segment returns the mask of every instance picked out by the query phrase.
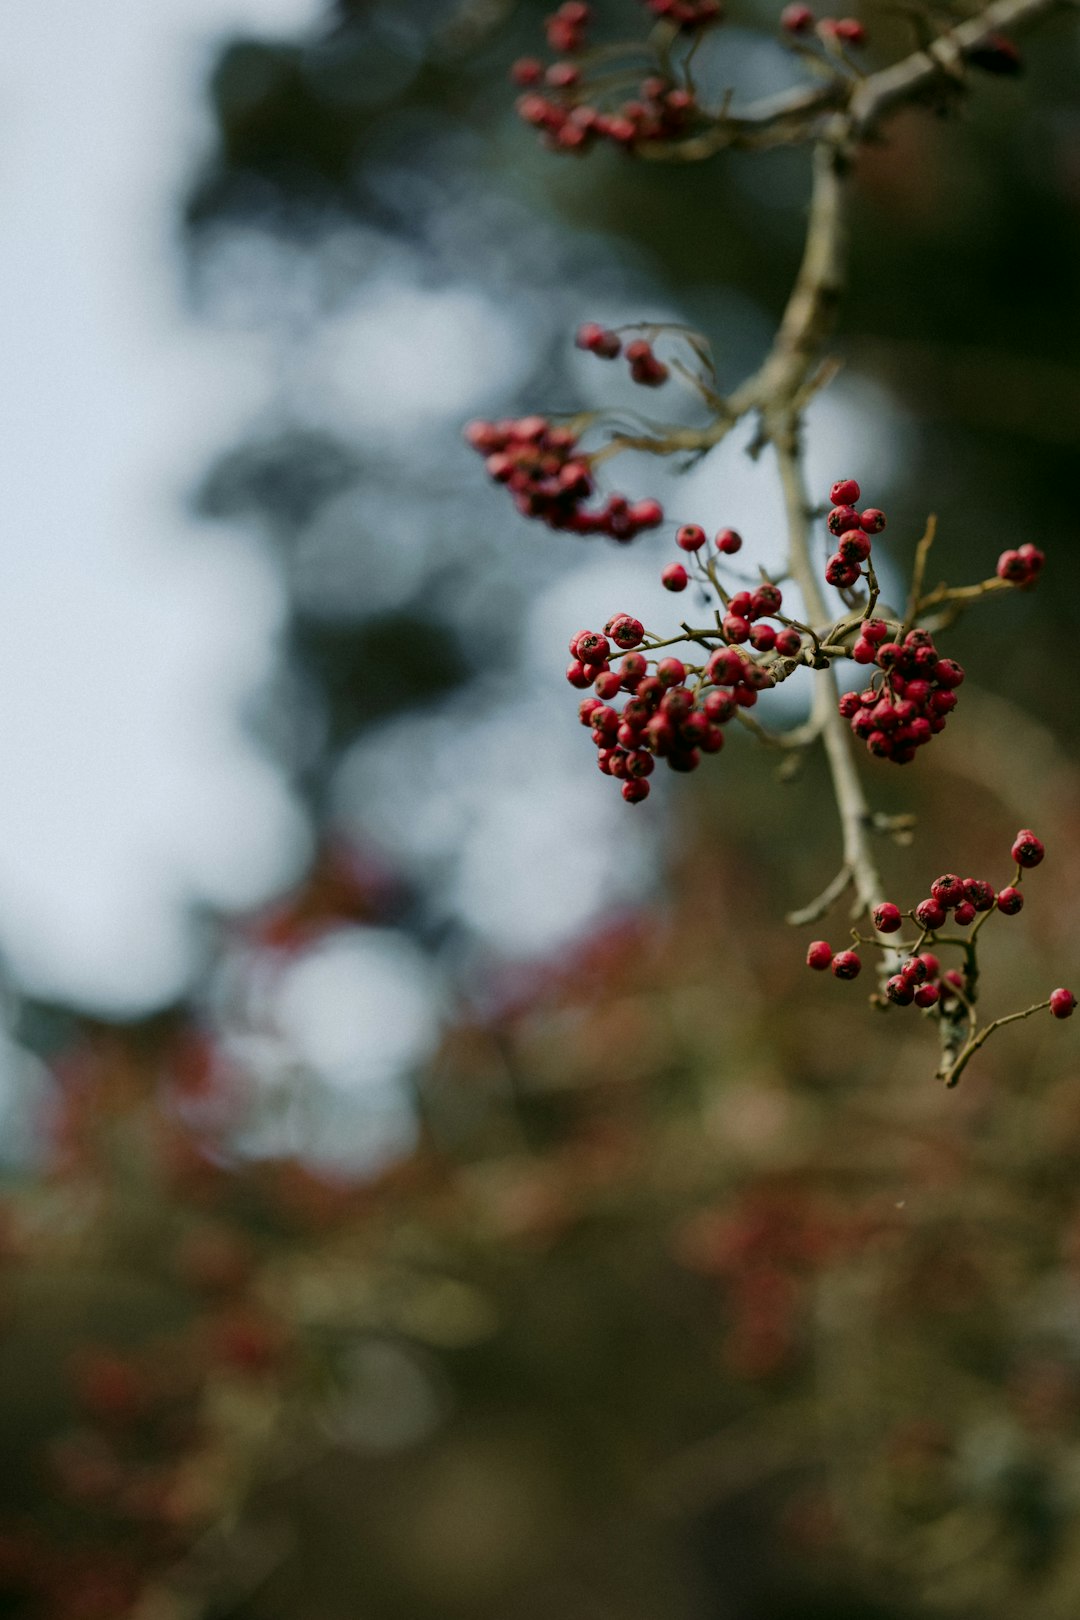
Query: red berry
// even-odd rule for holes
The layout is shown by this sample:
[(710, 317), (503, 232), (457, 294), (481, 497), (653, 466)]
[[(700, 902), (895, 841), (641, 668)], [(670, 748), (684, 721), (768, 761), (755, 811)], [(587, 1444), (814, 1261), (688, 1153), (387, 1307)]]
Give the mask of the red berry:
[(654, 499), (650, 498), (633, 504), (630, 508), (629, 517), (637, 529), (642, 530), (658, 527), (663, 521), (663, 509), (660, 503)]
[(976, 915), (976, 908), (966, 900), (956, 907), (954, 915), (956, 923), (962, 927), (969, 925), (974, 919)]
[(662, 659), (657, 666), (657, 677), (665, 688), (680, 687), (686, 678), (686, 669), (681, 660), (672, 656)]
[(1023, 894), (1017, 887), (1007, 886), (998, 892), (996, 899), (997, 909), (1005, 915), (1015, 915), (1022, 909), (1024, 902)]
[(938, 685), (948, 690), (959, 687), (964, 679), (964, 671), (960, 665), (953, 660), (947, 659), (942, 659), (937, 662), (935, 674)]
[(949, 909), (961, 903), (965, 898), (964, 881), (956, 874), (946, 873), (935, 880), (931, 886), (931, 895), (942, 906)]
[(933, 979), (937, 978), (940, 971), (940, 964), (939, 960), (933, 953), (927, 952), (922, 952), (918, 958), (923, 963), (926, 970), (926, 978)]
[(703, 705), (704, 711), (710, 722), (718, 725), (725, 723), (731, 719), (736, 711), (737, 706), (733, 697), (728, 693), (712, 690), (706, 694)]
[(731, 648), (722, 648), (716, 650), (710, 657), (707, 669), (708, 678), (716, 685), (732, 685), (741, 680), (745, 665), (743, 658)]
[(675, 721), (681, 722), (692, 713), (694, 706), (694, 696), (686, 687), (676, 685), (666, 692), (661, 703), (661, 713)]
[(752, 592), (749, 617), (754, 619), (772, 616), (778, 613), (782, 605), (783, 597), (780, 588), (768, 580)]
[(859, 664), (866, 665), (875, 663), (876, 655), (874, 645), (860, 637), (855, 643), (851, 652), (852, 660)]
[(861, 961), (858, 955), (852, 950), (845, 950), (837, 954), (832, 961), (832, 972), (838, 978), (845, 980), (851, 980), (857, 977), (861, 969)]
[(908, 979), (902, 975), (896, 975), (888, 979), (885, 988), (885, 993), (889, 1000), (898, 1005), (910, 1005), (914, 999), (915, 991), (914, 987)]
[(742, 643), (748, 640), (750, 633), (750, 625), (747, 619), (737, 614), (729, 613), (723, 618), (722, 625), (723, 632), (728, 641), (734, 643)]
[(621, 791), (624, 799), (629, 803), (637, 803), (646, 799), (650, 792), (650, 782), (642, 777), (628, 777), (623, 783)]
[(655, 767), (654, 756), (644, 749), (635, 749), (628, 753), (626, 769), (627, 778), (636, 780), (651, 775)]
[(827, 525), (831, 534), (838, 537), (847, 531), (859, 527), (859, 515), (852, 506), (846, 504), (834, 506), (829, 512), (827, 518)]
[(868, 536), (860, 530), (852, 530), (846, 532), (840, 537), (837, 548), (837, 555), (847, 562), (861, 563), (869, 557), (871, 552), (871, 543)]
[(523, 57), (514, 62), (510, 71), (510, 76), (513, 82), (520, 87), (527, 88), (538, 84), (543, 75), (543, 64), (536, 58)]
[(566, 668), (566, 678), (571, 685), (579, 689), (583, 689), (591, 686), (596, 676), (597, 671), (593, 668), (589, 668), (575, 658)]
[(579, 327), (575, 336), (576, 347), (606, 359), (613, 359), (619, 355), (622, 346), (617, 334), (594, 322), (588, 322)]
[(984, 880), (970, 879), (963, 880), (966, 899), (972, 904), (977, 912), (984, 912), (992, 909), (995, 903), (996, 896), (991, 884)]
[(1056, 1018), (1063, 1019), (1071, 1016), (1077, 1005), (1077, 999), (1069, 989), (1062, 987), (1054, 990), (1049, 998), (1051, 1014)]
[(674, 592), (680, 592), (686, 589), (689, 582), (689, 577), (687, 571), (681, 563), (672, 563), (663, 569), (661, 576), (661, 582), (667, 590)]
[(830, 493), (830, 500), (833, 506), (852, 506), (859, 500), (861, 492), (859, 484), (853, 479), (842, 479), (833, 484)]
[(917, 988), (914, 994), (915, 1004), (922, 1008), (927, 1008), (936, 1004), (940, 996), (940, 991), (938, 985), (931, 983), (924, 983)]
[(706, 533), (699, 525), (688, 524), (680, 527), (676, 534), (676, 542), (679, 547), (688, 552), (697, 552), (706, 542)]
[(1044, 860), (1045, 850), (1043, 843), (1030, 829), (1023, 829), (1017, 835), (1011, 850), (1012, 857), (1021, 868), (1034, 868)]
[(770, 652), (775, 647), (777, 636), (776, 632), (770, 625), (762, 623), (753, 624), (750, 636), (750, 642), (756, 651)]
[(864, 26), (857, 19), (846, 18), (835, 21), (831, 31), (836, 38), (844, 41), (849, 44), (858, 45), (865, 43), (866, 33)]
[(841, 589), (853, 586), (861, 574), (858, 564), (846, 561), (838, 552), (829, 558), (825, 571), (825, 578), (828, 583)]
[(832, 949), (828, 942), (819, 940), (811, 943), (808, 949), (806, 959), (808, 966), (817, 971), (823, 971), (829, 968), (833, 959)]
[[(788, 32), (794, 34), (804, 33), (810, 29), (814, 22), (814, 14), (810, 8), (803, 4), (793, 3), (786, 6), (781, 13), (780, 20), (781, 26)], [(834, 494), (836, 487), (848, 487), (846, 483), (842, 486), (834, 486)]]
[(546, 81), (552, 88), (561, 89), (573, 88), (579, 81), (581, 77), (581, 70), (573, 63), (560, 61), (552, 64), (547, 70), (545, 75)]
[(606, 700), (616, 696), (623, 688), (623, 677), (619, 672), (607, 670), (596, 678), (595, 689), (599, 697)]
[(605, 636), (599, 632), (587, 630), (579, 633), (573, 640), (570, 647), (571, 653), (584, 664), (599, 664), (607, 660), (611, 649)]
[(1030, 575), (1030, 570), (1027, 562), (1020, 554), (1018, 550), (1008, 549), (999, 556), (995, 570), (997, 577), (1010, 583), (1017, 584), (1026, 583)]
[(920, 903), (915, 909), (914, 915), (921, 928), (932, 931), (942, 926), (946, 919), (946, 910), (935, 898), (928, 898)]
[(741, 549), (743, 542), (741, 536), (731, 528), (725, 528), (717, 534), (715, 543), (718, 550), (727, 555), (733, 555)]
[(777, 633), (775, 645), (775, 651), (785, 657), (794, 657), (801, 651), (802, 639), (798, 631), (791, 628), (786, 628)]
[(902, 917), (899, 909), (894, 903), (884, 902), (875, 908), (873, 912), (873, 923), (876, 930), (883, 933), (893, 933), (902, 927)]
[[(620, 649), (626, 650), (638, 646), (644, 637), (644, 628), (640, 621), (628, 615), (621, 614), (609, 621), (604, 630)], [(626, 667), (626, 661), (624, 661), (624, 671)]]

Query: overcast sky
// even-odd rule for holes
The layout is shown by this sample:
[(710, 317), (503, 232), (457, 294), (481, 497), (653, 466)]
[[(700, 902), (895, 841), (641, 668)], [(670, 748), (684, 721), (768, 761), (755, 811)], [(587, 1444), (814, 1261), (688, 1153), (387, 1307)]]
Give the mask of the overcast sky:
[(192, 965), (189, 902), (242, 903), (280, 882), (302, 851), (302, 826), (276, 772), (245, 740), (237, 724), (240, 705), (270, 667), (283, 608), (277, 575), (246, 536), (189, 522), (181, 504), (191, 482), (257, 411), (270, 382), (257, 336), (209, 331), (184, 317), (178, 287), (177, 210), (182, 182), (210, 133), (201, 93), (216, 41), (228, 27), (295, 30), (315, 11), (309, 0), (95, 0), (84, 6), (66, 0), (2, 1), (0, 9), (0, 206), (4, 221), (0, 465), (0, 948), (31, 988), (119, 1009), (150, 1005), (178, 989)]

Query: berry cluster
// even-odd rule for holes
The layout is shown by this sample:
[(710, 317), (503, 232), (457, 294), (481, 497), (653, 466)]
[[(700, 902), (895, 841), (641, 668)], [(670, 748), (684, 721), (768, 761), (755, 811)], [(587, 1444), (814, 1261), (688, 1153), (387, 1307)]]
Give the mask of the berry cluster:
[(544, 416), (535, 415), (516, 420), (470, 423), (465, 431), (466, 440), (484, 459), (489, 476), (509, 489), (521, 514), (544, 521), (552, 528), (582, 534), (605, 534), (620, 542), (630, 541), (643, 531), (661, 525), (664, 511), (655, 499), (632, 503), (620, 494), (610, 495), (601, 509), (587, 510), (584, 504), (596, 492), (589, 458), (578, 446), (578, 436), (570, 427), (554, 425)]
[(681, 135), (699, 114), (694, 93), (657, 74), (643, 80), (637, 97), (605, 111), (585, 97), (580, 68), (571, 61), (557, 61), (546, 68), (534, 58), (524, 58), (515, 63), (511, 73), (515, 83), (527, 91), (516, 104), (520, 117), (539, 130), (552, 150), (585, 153), (597, 140), (606, 139), (626, 150), (645, 142), (668, 139)]
[(1030, 543), (1026, 543), (1017, 548), (1004, 551), (999, 558), (996, 567), (997, 577), (1011, 584), (1022, 586), (1033, 584), (1039, 576), (1045, 563), (1045, 554), (1037, 547)]
[[(1015, 870), (1012, 882), (997, 890), (991, 881), (945, 873), (931, 883), (929, 895), (907, 912), (891, 901), (881, 902), (871, 914), (876, 934), (868, 938), (853, 930), (854, 941), (902, 955), (898, 969), (884, 983), (884, 1000), (899, 1006), (915, 1005), (924, 1010), (937, 1009), (941, 1019), (962, 1024), (967, 1018), (970, 1028), (966, 1046), (955, 1045), (955, 1054), (942, 1076), (952, 1085), (964, 1064), (998, 1025), (1047, 1009), (1057, 1020), (1071, 1016), (1078, 1002), (1071, 991), (1061, 986), (1053, 991), (1044, 1002), (996, 1021), (980, 1033), (975, 1031), (974, 1006), (978, 973), (976, 948), (977, 934), (992, 912), (1014, 917), (1023, 908), (1022, 884), (1024, 873), (1042, 863), (1046, 851), (1040, 838), (1029, 829), (1021, 829), (1010, 848)], [(838, 979), (855, 979), (862, 968), (857, 950), (845, 949), (835, 954), (827, 941), (815, 940), (808, 948), (806, 963), (817, 972), (830, 969)], [(963, 968), (942, 972), (940, 959), (928, 946), (940, 949), (957, 948), (963, 953)], [(893, 941), (889, 937), (902, 931), (906, 919), (919, 933), (915, 941)], [(971, 934), (957, 936), (941, 935), (941, 931), (950, 922)]]
[(576, 346), (603, 359), (615, 359), (622, 353), (628, 361), (632, 380), (641, 386), (658, 387), (669, 378), (669, 367), (656, 357), (651, 343), (645, 339), (635, 339), (624, 346), (618, 334), (593, 322), (583, 324), (578, 330), (575, 339)]
[[(757, 652), (776, 652), (788, 658), (797, 655), (803, 645), (800, 633), (789, 626), (778, 630), (763, 621), (779, 615), (783, 600), (781, 589), (767, 580), (752, 590), (741, 590), (725, 599), (726, 611), (719, 623), (718, 633), (730, 646), (748, 643)], [(676, 544), (690, 556), (699, 553), (707, 544), (706, 531), (698, 524), (684, 524), (676, 531)], [(690, 581), (690, 575), (683, 563), (673, 562), (661, 571), (661, 582), (668, 591), (680, 592), (686, 589)], [(716, 549), (725, 555), (733, 555), (741, 549), (742, 539), (736, 531), (726, 527), (715, 538)], [(713, 583), (706, 572), (702, 579)]]
[(786, 6), (781, 14), (781, 25), (790, 35), (803, 36), (814, 30), (822, 38), (831, 38), (845, 44), (860, 46), (866, 43), (866, 30), (858, 20), (850, 17), (838, 19), (827, 17), (817, 20), (813, 11), (805, 4), (793, 3)]
[(852, 732), (865, 742), (870, 754), (900, 764), (910, 763), (919, 747), (945, 728), (947, 715), (957, 706), (956, 689), (964, 680), (964, 670), (953, 660), (940, 657), (929, 632), (920, 628), (907, 632), (902, 642), (891, 639), (886, 622), (869, 618), (863, 622), (851, 655), (857, 663), (874, 663), (879, 671), (861, 693), (847, 692), (839, 699), (839, 712), (850, 721)]
[[(724, 744), (723, 727), (740, 709), (754, 706), (759, 691), (774, 684), (770, 671), (730, 647), (716, 649), (694, 691), (685, 684), (690, 672), (680, 658), (661, 658), (650, 675), (648, 661), (641, 653), (628, 650), (641, 644), (645, 633), (639, 621), (624, 613), (610, 619), (602, 632), (582, 631), (571, 640), (567, 679), (579, 689), (594, 685), (598, 696), (584, 699), (578, 709), (582, 725), (590, 726), (601, 772), (621, 780), (623, 797), (632, 803), (646, 799), (656, 758), (664, 759), (670, 769), (684, 773), (697, 769), (702, 753), (717, 753)], [(617, 671), (610, 666), (612, 644), (628, 653)], [(628, 698), (620, 712), (608, 701), (625, 692)]]
[(832, 505), (827, 518), (828, 531), (838, 540), (837, 550), (827, 561), (825, 576), (828, 583), (842, 589), (852, 588), (862, 575), (862, 565), (869, 562), (871, 551), (871, 535), (881, 532), (886, 526), (885, 514), (879, 509), (869, 508), (860, 513), (854, 504), (860, 500), (860, 485), (853, 479), (842, 479), (833, 484), (830, 494)]

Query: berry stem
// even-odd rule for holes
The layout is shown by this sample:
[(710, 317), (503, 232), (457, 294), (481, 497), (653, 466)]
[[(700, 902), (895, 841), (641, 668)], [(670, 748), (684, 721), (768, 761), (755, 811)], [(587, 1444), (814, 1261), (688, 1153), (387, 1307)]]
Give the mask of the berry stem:
[[(838, 687), (831, 666), (818, 671), (814, 713), (821, 715), (820, 727), (842, 829), (844, 865), (856, 894), (855, 917), (871, 911), (885, 899), (884, 888), (871, 845), (872, 818), (857, 769), (852, 734), (838, 710)], [(810, 504), (802, 465), (799, 420), (791, 410), (769, 424), (768, 432), (775, 448), (787, 515), (790, 572), (802, 592), (808, 620), (822, 622), (827, 616), (810, 550)], [(886, 957), (896, 955), (890, 944)]]
[(1020, 1011), (997, 1018), (967, 1041), (950, 1067), (940, 1075), (947, 1088), (955, 1087), (965, 1067), (992, 1034), (1005, 1025), (1024, 1019), (1040, 1011), (1048, 1009), (1052, 1002), (1047, 998)]

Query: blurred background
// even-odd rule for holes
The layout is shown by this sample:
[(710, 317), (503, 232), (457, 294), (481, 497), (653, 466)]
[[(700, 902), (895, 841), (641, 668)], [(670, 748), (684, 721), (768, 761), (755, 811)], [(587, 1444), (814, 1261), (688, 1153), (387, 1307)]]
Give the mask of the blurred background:
[[(599, 774), (562, 673), (571, 634), (626, 609), (661, 631), (679, 618), (657, 581), (671, 538), (616, 549), (521, 521), (460, 440), (465, 418), (632, 402), (570, 339), (579, 321), (685, 320), (709, 334), (724, 387), (761, 359), (799, 259), (807, 154), (779, 151), (680, 167), (551, 156), (514, 114), (508, 64), (542, 48), (544, 4), (526, 0), (42, 1), (7, 13), (0, 83), (0, 197), (5, 215), (0, 656), (0, 1434), (0, 1613), (35, 1620), (540, 1620), (896, 1620), (1076, 1615), (1080, 1599), (1080, 1068), (1071, 1026), (1004, 1032), (947, 1097), (932, 1083), (934, 1033), (908, 1013), (873, 1018), (852, 988), (808, 976), (782, 913), (822, 889), (839, 855), (820, 762), (786, 782), (748, 737), (632, 810)], [(1006, 1011), (1078, 977), (1080, 874), (1076, 451), (1080, 422), (1080, 52), (1065, 16), (1026, 39), (1023, 78), (983, 78), (950, 118), (904, 113), (859, 161), (839, 378), (810, 411), (812, 486), (853, 474), (891, 519), (878, 551), (895, 600), (929, 510), (940, 518), (933, 572), (973, 581), (1023, 539), (1048, 551), (1044, 588), (991, 603), (949, 636), (970, 675), (947, 737), (900, 774), (866, 762), (874, 804), (919, 815), (915, 844), (882, 851), (897, 898), (910, 903), (945, 868), (1007, 878), (1012, 834), (1034, 825), (1050, 849), (1023, 914), (987, 950), (986, 1004)], [(685, 477), (620, 462), (620, 488), (661, 497), (673, 519), (740, 528), (756, 561), (783, 553), (779, 491), (740, 433)], [(770, 8), (751, 2), (701, 50), (702, 76), (751, 98), (795, 81)], [(867, 12), (873, 62), (908, 49), (906, 23), (888, 7)], [(596, 32), (640, 37), (644, 8), (609, 0)]]

